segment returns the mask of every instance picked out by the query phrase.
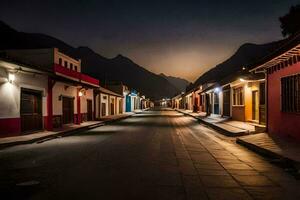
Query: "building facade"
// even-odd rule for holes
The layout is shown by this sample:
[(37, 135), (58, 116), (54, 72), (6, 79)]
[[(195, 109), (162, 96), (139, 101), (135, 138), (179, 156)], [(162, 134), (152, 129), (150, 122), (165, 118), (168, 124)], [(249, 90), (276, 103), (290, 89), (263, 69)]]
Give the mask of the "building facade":
[(287, 136), (293, 138), (300, 139), (300, 101), (300, 42), (299, 35), (294, 38), (292, 38), (275, 53), (263, 62), (256, 66), (253, 70), (258, 73), (265, 72), (267, 77), (267, 102), (266, 100), (267, 108), (267, 129), (270, 134)]
[(123, 96), (107, 89), (102, 87), (100, 87), (94, 91), (95, 95), (95, 116), (97, 120), (99, 120), (104, 117), (109, 116), (121, 114), (125, 113), (124, 112), (124, 100)]
[[(17, 68), (12, 72), (14, 76), (15, 82), (10, 82), (16, 90), (14, 97), (16, 102), (19, 102), (15, 108), (19, 114), (13, 112), (9, 112), (13, 115), (18, 116), (21, 123), (20, 127), (6, 133), (13, 132), (18, 134), (36, 131), (44, 129), (51, 130), (55, 128), (61, 127), (65, 124), (75, 123), (79, 124), (84, 121), (94, 120), (94, 106), (93, 90), (99, 86), (99, 81), (87, 75), (81, 73), (81, 61), (62, 53), (56, 48), (49, 49), (41, 49), (11, 50), (5, 51), (6, 57), (22, 63), (26, 63), (29, 67), (22, 67), (25, 65), (16, 65)], [(26, 74), (23, 68), (26, 68)], [(2, 100), (7, 102), (7, 99)]]

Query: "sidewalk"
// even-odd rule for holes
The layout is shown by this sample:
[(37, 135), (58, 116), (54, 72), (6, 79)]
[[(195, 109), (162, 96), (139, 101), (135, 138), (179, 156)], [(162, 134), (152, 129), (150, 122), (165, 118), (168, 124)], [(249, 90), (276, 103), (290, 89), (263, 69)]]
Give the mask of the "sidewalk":
[(276, 159), (283, 160), (294, 163), (298, 166), (299, 169), (300, 165), (300, 148), (299, 143), (291, 139), (265, 133), (262, 133), (258, 134), (246, 136), (245, 136), (237, 138), (237, 143), (242, 145), (260, 154)]
[(131, 113), (127, 113), (120, 115), (108, 116), (101, 119), (101, 121), (92, 121), (84, 122), (79, 125), (74, 124), (68, 125), (66, 125), (61, 128), (56, 129), (53, 131), (42, 131), (26, 135), (16, 136), (10, 137), (0, 138), (0, 149), (1, 149), (17, 145), (26, 144), (28, 144), (54, 138), (59, 137), (70, 135), (76, 133), (76, 132), (90, 129), (95, 128), (99, 126), (105, 125), (107, 123), (113, 122), (119, 120), (124, 119), (133, 115), (134, 113), (129, 112)]
[(193, 113), (192, 111), (186, 110), (182, 110), (176, 109), (177, 111), (195, 118), (205, 125), (209, 126), (223, 134), (227, 136), (232, 137), (247, 135), (259, 132), (264, 132), (265, 127), (261, 125), (249, 123), (250, 122), (245, 122), (230, 120), (229, 118), (218, 116), (220, 115), (214, 115), (206, 116), (206, 113), (203, 112), (199, 113)]

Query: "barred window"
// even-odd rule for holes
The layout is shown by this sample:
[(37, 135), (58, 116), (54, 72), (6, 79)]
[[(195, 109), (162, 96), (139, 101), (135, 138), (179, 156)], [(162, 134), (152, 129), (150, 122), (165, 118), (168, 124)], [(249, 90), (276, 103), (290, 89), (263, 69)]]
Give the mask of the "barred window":
[(235, 88), (233, 91), (233, 105), (244, 105), (244, 92), (243, 87), (238, 87), (240, 88)]
[(300, 74), (296, 74), (298, 75), (294, 75), (282, 78), (281, 81), (281, 108), (282, 112), (289, 112), (300, 113)]

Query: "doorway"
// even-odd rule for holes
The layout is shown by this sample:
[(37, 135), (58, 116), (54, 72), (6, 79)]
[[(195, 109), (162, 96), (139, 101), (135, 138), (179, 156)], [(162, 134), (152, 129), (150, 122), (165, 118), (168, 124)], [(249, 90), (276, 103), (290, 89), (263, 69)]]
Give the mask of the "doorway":
[(63, 115), (63, 124), (66, 124), (73, 123), (74, 119), (74, 98), (70, 97), (62, 97), (62, 101)]
[(131, 112), (131, 96), (127, 95), (126, 98), (126, 112)]
[(106, 103), (101, 103), (101, 115), (102, 117), (107, 115), (105, 114), (107, 113), (106, 110)]
[(28, 89), (23, 89), (22, 87), (21, 92), (20, 115), (21, 115), (21, 131), (22, 133), (26, 133), (41, 130), (43, 125), (42, 118), (42, 92), (34, 90)]
[(219, 114), (219, 94), (217, 93), (213, 93), (213, 98), (214, 102), (213, 100), (214, 108), (213, 112), (214, 110), (214, 114)]
[(123, 112), (123, 103), (122, 99), (119, 99), (119, 114), (122, 114)]
[(256, 90), (257, 91), (252, 91), (252, 120), (257, 121), (259, 120), (259, 100), (258, 91)]
[(93, 119), (92, 104), (92, 100), (87, 100), (87, 121), (92, 121)]
[(111, 110), (110, 114), (113, 115), (115, 114), (115, 105), (114, 107), (115, 103), (115, 99), (113, 98), (111, 99), (110, 108), (110, 112)]
[(224, 116), (228, 116), (229, 118), (230, 114), (230, 89), (226, 90), (224, 90), (223, 93), (223, 114)]

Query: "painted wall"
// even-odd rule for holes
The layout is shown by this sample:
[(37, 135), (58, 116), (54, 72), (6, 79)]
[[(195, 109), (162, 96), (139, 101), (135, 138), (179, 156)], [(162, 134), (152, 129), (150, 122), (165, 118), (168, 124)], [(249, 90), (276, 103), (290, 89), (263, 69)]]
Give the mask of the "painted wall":
[(123, 98), (119, 97), (117, 97), (116, 110), (117, 114), (122, 114), (124, 110), (123, 109), (124, 103), (123, 102)]
[(234, 120), (241, 121), (245, 121), (245, 106), (243, 105), (233, 105), (232, 108), (232, 119)]
[(100, 117), (100, 102), (101, 104), (100, 99), (100, 94), (97, 94), (95, 98), (95, 103), (94, 101), (95, 105), (95, 112), (94, 110), (95, 114), (96, 119), (99, 119)]
[(5, 69), (0, 67), (0, 76), (1, 80), (0, 85), (0, 127), (0, 135), (4, 134), (6, 135), (15, 134), (19, 134), (21, 130), (20, 113), (20, 108), (21, 88), (25, 88), (30, 89), (37, 90), (42, 92), (42, 113), (44, 117), (47, 115), (46, 103), (47, 91), (47, 77), (42, 75), (35, 75), (27, 73), (19, 72), (15, 74), (15, 81), (11, 83), (8, 82), (7, 77), (8, 75)]
[[(116, 97), (114, 96), (109, 96), (109, 111), (110, 115), (115, 115), (116, 113)], [(113, 109), (111, 108), (111, 104), (113, 104)]]
[[(231, 102), (232, 106), (232, 119), (240, 121), (252, 121), (252, 92), (254, 91), (258, 91), (258, 96), (259, 94), (259, 81), (254, 81), (256, 82), (241, 83), (232, 88), (231, 92), (232, 100)], [(233, 88), (240, 88), (238, 87), (242, 87), (244, 91), (244, 104), (242, 105), (233, 105)]]
[(69, 84), (60, 82), (56, 82), (53, 88), (53, 115), (62, 115), (63, 110), (62, 107), (62, 99), (60, 99), (61, 94), (62, 95), (68, 97), (74, 98), (74, 114), (77, 114), (77, 106), (76, 99), (77, 89), (76, 87)]
[(131, 96), (131, 111), (134, 111), (135, 110), (136, 100), (137, 102), (137, 97), (135, 96)]
[(101, 100), (100, 109), (100, 116), (103, 117), (102, 112), (103, 107), (102, 104), (103, 102), (105, 105), (105, 110), (106, 108), (105, 116), (109, 115), (109, 104), (108, 106), (109, 102), (109, 96), (105, 94), (101, 93), (100, 96)]
[[(80, 97), (81, 109), (81, 113), (87, 113), (87, 100), (92, 100), (92, 104), (94, 105), (93, 90), (91, 89), (87, 89), (89, 90), (85, 90), (84, 95)], [(94, 106), (92, 106), (92, 110), (94, 111)]]
[(268, 132), (272, 134), (275, 134), (287, 136), (291, 136), (295, 138), (300, 139), (300, 115), (295, 113), (287, 113), (281, 112), (281, 79), (282, 77), (296, 74), (300, 73), (300, 62), (292, 65), (284, 68), (280, 70), (268, 75), (268, 81), (267, 85), (268, 93)]
[[(245, 95), (246, 93), (246, 117), (245, 117), (247, 121), (249, 121), (253, 120), (253, 115), (252, 117), (253, 110), (252, 99), (253, 101), (252, 96), (252, 92), (254, 91), (258, 91), (258, 96), (259, 94), (259, 82), (257, 81), (258, 82), (254, 82), (248, 83), (245, 90), (246, 90)], [(257, 103), (259, 103), (258, 101)]]
[(59, 64), (59, 60), (61, 57), (62, 61), (62, 65), (63, 67), (66, 60), (68, 63), (67, 69), (68, 67), (70, 70), (70, 65), (72, 62), (73, 68), (74, 71), (74, 66), (77, 66), (77, 72), (81, 72), (81, 60), (77, 60), (71, 57), (60, 52), (59, 51), (57, 48), (54, 48), (54, 62), (55, 64)]

